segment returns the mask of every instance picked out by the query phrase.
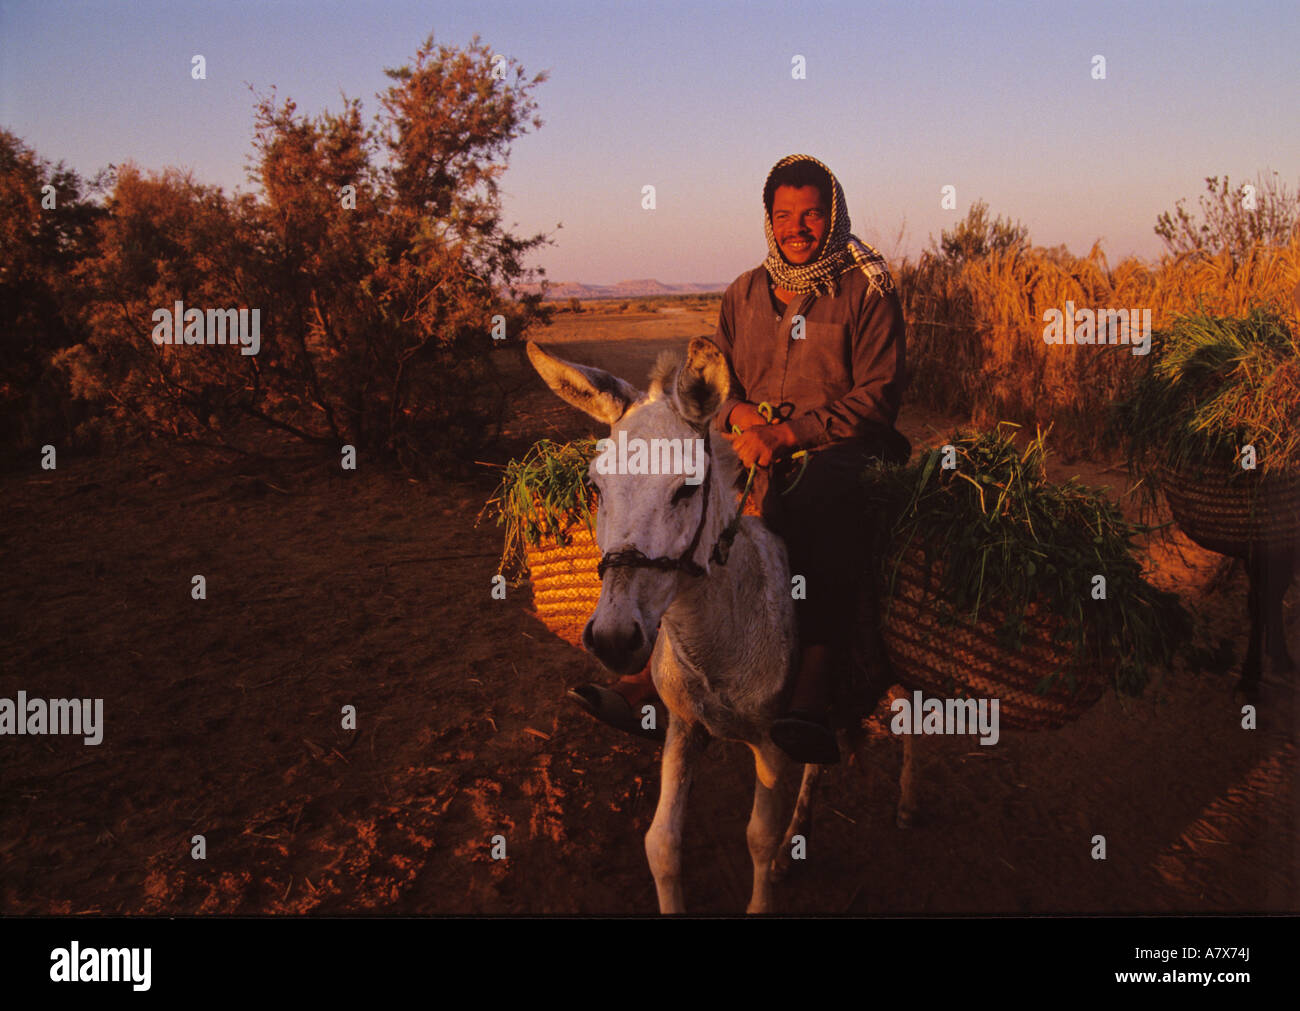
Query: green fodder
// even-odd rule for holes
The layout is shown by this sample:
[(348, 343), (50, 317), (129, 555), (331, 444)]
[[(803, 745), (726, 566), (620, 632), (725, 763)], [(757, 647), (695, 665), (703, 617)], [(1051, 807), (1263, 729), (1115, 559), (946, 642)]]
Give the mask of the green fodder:
[(594, 534), (594, 495), (588, 479), (588, 468), (596, 453), (597, 441), (593, 436), (564, 443), (543, 439), (534, 444), (523, 457), (508, 462), (496, 489), (479, 514), (478, 523), (486, 516), (496, 519), (497, 525), (506, 528), (500, 572), (516, 581), (526, 574), (525, 548), (547, 540), (569, 544), (571, 528), (583, 523)]
[[(943, 468), (944, 448), (932, 448), (909, 467), (877, 465), (863, 475), (872, 496), (894, 520), (881, 574), (886, 605), (894, 598), (903, 559), (918, 548), (931, 566), (938, 562), (937, 606), (949, 621), (974, 623), (994, 612), (1004, 615), (995, 632), (1004, 648), (1020, 649), (1028, 630), (1029, 611), (1060, 620), (1056, 640), (1080, 660), (1114, 672), (1114, 688), (1125, 694), (1141, 694), (1155, 670), (1170, 668), (1179, 649), (1189, 641), (1193, 622), (1177, 596), (1147, 582), (1133, 538), (1149, 529), (1129, 522), (1104, 494), (1076, 481), (1056, 485), (1044, 478), (1045, 444), (1041, 430), (1021, 452), (1012, 435), (1013, 424), (1001, 423), (992, 431), (959, 431), (949, 438), (957, 467)], [(1094, 599), (1097, 575), (1105, 578), (1105, 599)]]
[(1123, 449), (1132, 473), (1143, 478), (1149, 501), (1161, 482), (1161, 470), (1246, 474), (1242, 467), (1234, 466), (1244, 445), (1254, 446), (1258, 474), (1300, 473), (1300, 343), (1287, 319), (1272, 309), (1257, 305), (1241, 316), (1216, 316), (1203, 311), (1176, 317), (1170, 325), (1154, 333), (1152, 355), (1126, 397), (1114, 405), (1110, 420), (1115, 440)]

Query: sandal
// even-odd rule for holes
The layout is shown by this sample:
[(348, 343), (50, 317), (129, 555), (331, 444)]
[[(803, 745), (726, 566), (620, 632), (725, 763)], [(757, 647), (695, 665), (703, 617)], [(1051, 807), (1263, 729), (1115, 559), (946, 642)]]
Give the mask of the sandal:
[(617, 691), (595, 683), (587, 683), (567, 691), (567, 696), (595, 718), (629, 734), (662, 743), (666, 738), (666, 722), (668, 715), (664, 706), (653, 691), (643, 699), (641, 705), (652, 705), (655, 710), (655, 730), (643, 728), (639, 707), (635, 710), (626, 697)]

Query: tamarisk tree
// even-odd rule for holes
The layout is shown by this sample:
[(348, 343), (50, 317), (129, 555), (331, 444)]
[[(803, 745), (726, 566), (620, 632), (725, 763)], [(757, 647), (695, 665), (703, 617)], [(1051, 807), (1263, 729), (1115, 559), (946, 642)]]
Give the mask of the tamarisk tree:
[[(309, 117), (275, 94), (257, 97), (250, 177), (258, 192), (229, 197), (173, 170), (147, 178), (132, 166), (120, 173), (103, 230), (101, 252), (83, 277), (91, 298), (96, 334), (67, 359), (83, 396), (97, 397), (122, 420), (195, 441), (256, 452), (273, 429), (322, 446), (351, 444), (420, 472), (472, 453), (499, 425), (505, 399), (494, 366), (492, 331), (517, 339), (541, 313), (540, 296), (522, 294), (517, 285), (533, 276), (522, 261), (547, 238), (515, 236), (503, 225), (499, 184), (513, 140), (540, 124), (531, 92), (546, 76), (527, 78), (517, 63), (494, 54), (476, 38), (463, 50), (435, 44), (431, 36), (419, 49), (413, 65), (385, 71), (391, 80), (372, 123), (364, 122), (359, 100), (345, 98), (341, 111)], [(178, 301), (197, 308), (255, 307), (261, 309), (261, 343), (255, 356), (212, 346), (158, 345), (150, 339), (150, 313)]]

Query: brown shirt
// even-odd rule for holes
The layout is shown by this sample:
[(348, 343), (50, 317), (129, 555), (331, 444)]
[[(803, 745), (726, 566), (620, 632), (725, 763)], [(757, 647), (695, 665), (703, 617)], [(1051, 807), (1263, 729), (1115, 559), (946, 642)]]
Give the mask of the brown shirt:
[[(715, 341), (731, 365), (731, 391), (714, 420), (720, 431), (729, 432), (730, 411), (740, 402), (793, 405), (789, 423), (801, 449), (843, 440), (864, 438), (894, 427), (906, 382), (904, 317), (896, 291), (881, 297), (858, 269), (842, 274), (836, 295), (799, 295), (779, 316), (769, 289), (767, 271), (761, 266), (739, 277), (724, 294)], [(794, 337), (793, 316), (804, 316), (804, 336)]]

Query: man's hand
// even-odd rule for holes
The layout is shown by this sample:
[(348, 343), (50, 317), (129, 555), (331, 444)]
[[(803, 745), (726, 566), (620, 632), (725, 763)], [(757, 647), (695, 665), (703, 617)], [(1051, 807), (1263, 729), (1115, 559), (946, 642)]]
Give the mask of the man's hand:
[[(774, 425), (762, 423), (748, 428), (738, 435), (727, 435), (742, 464), (747, 469), (756, 464), (760, 467), (769, 467), (773, 460), (796, 447), (796, 441), (789, 425), (783, 423)], [(738, 406), (732, 413), (733, 419), (740, 409)]]
[(729, 421), (731, 425), (739, 428), (743, 433), (752, 427), (767, 425), (768, 421), (758, 410), (754, 405), (742, 401), (734, 407), (730, 415)]

